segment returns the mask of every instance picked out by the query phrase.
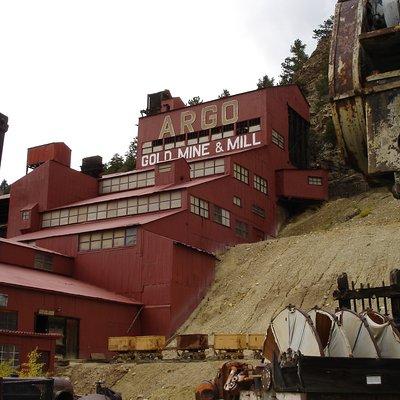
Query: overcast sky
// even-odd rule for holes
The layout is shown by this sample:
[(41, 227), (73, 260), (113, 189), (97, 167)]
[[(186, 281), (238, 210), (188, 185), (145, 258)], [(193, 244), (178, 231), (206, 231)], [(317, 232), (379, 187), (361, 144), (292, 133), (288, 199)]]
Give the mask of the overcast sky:
[(116, 152), (125, 153), (131, 140), (136, 136), (139, 111), (146, 107), (146, 94), (166, 89), (185, 100), (197, 95), (206, 100), (213, 100), (225, 87), (233, 94), (255, 89), (258, 79), (265, 74), (278, 77), (281, 63), (288, 54), (291, 43), (298, 37), (305, 42), (309, 53), (316, 47), (311, 31), (333, 13), (336, 0), (147, 0), (0, 0), (1, 13), (0, 32), (1, 43), (0, 74), (0, 112), (8, 115), (10, 128), (6, 136), (0, 179), (6, 178), (10, 184), (25, 173), (26, 151), (28, 147), (56, 141), (64, 141), (72, 150), (72, 166), (78, 170), (84, 156), (101, 155), (106, 162)]

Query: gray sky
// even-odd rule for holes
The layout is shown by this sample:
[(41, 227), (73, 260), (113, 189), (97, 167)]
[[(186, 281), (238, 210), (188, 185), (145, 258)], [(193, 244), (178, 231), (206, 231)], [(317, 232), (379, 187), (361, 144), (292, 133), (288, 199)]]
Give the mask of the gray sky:
[(279, 77), (281, 61), (289, 54), (290, 45), (297, 37), (305, 41), (309, 53), (316, 47), (311, 31), (333, 13), (336, 0), (145, 0), (0, 0), (2, 18), (0, 24), (1, 49), (0, 76), (0, 112), (9, 116), (10, 129), (6, 136), (0, 179), (6, 178), (10, 184), (25, 173), (26, 148), (54, 141), (64, 141), (72, 150), (72, 166), (78, 170), (84, 156), (101, 155), (107, 162), (115, 152), (124, 153), (133, 137), (137, 134), (137, 122), (140, 110), (146, 107), (146, 94), (168, 88), (174, 96), (179, 96), (185, 101), (196, 95), (207, 101), (216, 98), (225, 87), (233, 94), (255, 89), (258, 79), (265, 74)]

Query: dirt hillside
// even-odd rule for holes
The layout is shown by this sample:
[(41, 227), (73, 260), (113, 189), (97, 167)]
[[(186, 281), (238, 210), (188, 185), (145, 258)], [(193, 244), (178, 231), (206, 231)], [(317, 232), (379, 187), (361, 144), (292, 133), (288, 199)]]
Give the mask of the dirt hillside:
[(296, 219), (283, 230), (280, 238), (250, 245), (241, 245), (232, 249), (224, 255), (217, 269), (216, 281), (206, 297), (181, 330), (183, 332), (203, 332), (207, 333), (230, 332), (265, 332), (269, 322), (274, 313), (290, 303), (304, 308), (310, 308), (317, 305), (332, 309), (337, 306), (332, 300), (332, 293), (335, 288), (337, 276), (346, 271), (350, 278), (356, 282), (382, 283), (382, 279), (387, 279), (391, 270), (400, 266), (400, 202), (394, 199), (387, 189), (377, 189), (348, 199), (339, 199), (325, 204), (318, 210), (310, 210)]
[[(272, 315), (290, 303), (306, 309), (318, 305), (331, 309), (337, 306), (331, 299), (338, 274), (346, 271), (354, 281), (376, 284), (387, 278), (390, 270), (400, 267), (400, 202), (395, 200), (387, 189), (377, 189), (351, 198), (334, 200), (301, 215), (286, 226), (278, 239), (235, 247), (222, 256), (217, 268), (216, 279), (207, 296), (180, 331), (187, 333), (265, 332)], [(174, 362), (147, 364), (76, 364), (59, 372), (69, 376), (80, 394), (91, 392), (93, 383), (100, 378), (123, 394), (124, 399), (180, 400), (193, 399), (193, 389), (199, 382), (213, 378), (221, 361), (181, 363)]]

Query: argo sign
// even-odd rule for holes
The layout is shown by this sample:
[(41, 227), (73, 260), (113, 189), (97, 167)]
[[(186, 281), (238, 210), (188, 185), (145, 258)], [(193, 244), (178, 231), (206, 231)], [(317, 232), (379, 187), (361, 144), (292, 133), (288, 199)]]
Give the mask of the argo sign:
[[(224, 139), (208, 141), (204, 143), (158, 151), (150, 154), (141, 155), (141, 167), (151, 166), (161, 162), (169, 161), (176, 158), (194, 159), (216, 155), (263, 145), (260, 137), (261, 133), (259, 131), (238, 136), (234, 136)], [(194, 124), (199, 125), (202, 131), (208, 130), (218, 126), (218, 121), (220, 121), (220, 125), (228, 125), (236, 123), (239, 117), (239, 107), (237, 99), (223, 102), (220, 107), (214, 104), (203, 107), (199, 114), (192, 110), (181, 111), (178, 122), (174, 124), (170, 115), (165, 116), (160, 130), (158, 138), (162, 139), (166, 137), (174, 137), (178, 135), (183, 135), (187, 133), (195, 132)]]

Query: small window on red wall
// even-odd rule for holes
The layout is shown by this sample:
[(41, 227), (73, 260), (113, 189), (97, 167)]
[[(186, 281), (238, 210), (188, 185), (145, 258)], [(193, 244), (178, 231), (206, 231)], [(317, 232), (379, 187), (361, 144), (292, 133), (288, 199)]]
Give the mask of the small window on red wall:
[(309, 175), (308, 180), (309, 185), (322, 186), (323, 184), (322, 178), (320, 177), (310, 176)]
[(30, 211), (24, 210), (22, 211), (21, 212), (21, 219), (24, 221), (28, 221), (30, 218)]
[(16, 311), (1, 311), (0, 314), (0, 329), (3, 330), (7, 330), (14, 331), (18, 330), (18, 312)]

